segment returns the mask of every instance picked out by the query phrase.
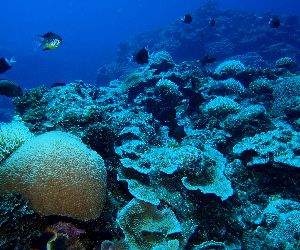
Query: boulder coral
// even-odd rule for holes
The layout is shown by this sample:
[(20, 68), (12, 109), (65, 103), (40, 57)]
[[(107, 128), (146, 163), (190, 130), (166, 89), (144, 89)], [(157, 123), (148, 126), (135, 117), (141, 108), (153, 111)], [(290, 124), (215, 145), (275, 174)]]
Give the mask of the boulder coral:
[(95, 152), (89, 149), (76, 136), (63, 132), (53, 131), (38, 136), (26, 142), (7, 159), (1, 164), (0, 179), (0, 191), (14, 191), (22, 193), (30, 202), (31, 208), (43, 215), (59, 215), (66, 216), (82, 220), (96, 219), (100, 215), (105, 202), (106, 190), (106, 172), (102, 158)]

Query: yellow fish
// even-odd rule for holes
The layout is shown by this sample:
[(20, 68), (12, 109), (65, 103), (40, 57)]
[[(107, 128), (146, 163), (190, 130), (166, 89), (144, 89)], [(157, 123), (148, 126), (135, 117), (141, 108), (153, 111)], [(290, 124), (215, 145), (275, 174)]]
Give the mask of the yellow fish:
[(40, 35), (41, 41), (37, 42), (39, 46), (42, 46), (43, 48), (43, 50), (50, 50), (58, 48), (61, 44), (63, 40), (62, 39), (60, 36), (52, 32), (47, 32), (47, 33), (41, 36)]

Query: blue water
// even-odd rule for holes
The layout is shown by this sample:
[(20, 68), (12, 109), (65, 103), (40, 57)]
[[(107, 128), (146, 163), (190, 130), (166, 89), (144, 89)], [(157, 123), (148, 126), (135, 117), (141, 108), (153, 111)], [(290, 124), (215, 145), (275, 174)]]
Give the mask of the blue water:
[[(12, 79), (20, 84), (23, 88), (37, 86), (44, 84), (48, 86), (54, 82), (69, 82), (76, 79), (80, 79), (91, 83), (95, 82), (97, 69), (101, 64), (109, 62), (115, 58), (118, 44), (131, 38), (140, 33), (168, 25), (177, 20), (185, 13), (192, 12), (199, 7), (203, 0), (153, 0), (149, 1), (143, 0), (125, 0), (105, 1), (93, 0), (83, 1), (79, 0), (67, 1), (46, 1), (30, 0), (26, 1), (20, 0), (2, 1), (0, 11), (2, 20), (0, 40), (0, 56), (5, 57), (14, 56), (17, 61), (13, 69), (0, 77)], [(284, 13), (299, 13), (299, 0), (254, 1), (224, 0), (219, 2), (220, 8), (235, 8), (261, 12), (270, 11), (277, 14)], [(59, 49), (45, 52), (36, 46), (37, 34), (42, 34), (51, 30), (62, 36), (64, 40), (63, 44)]]
[[(80, 79), (94, 83), (97, 69), (104, 62), (108, 62), (115, 57), (117, 45), (121, 42), (142, 32), (167, 25), (177, 19), (185, 13), (195, 10), (202, 1), (198, 0), (190, 0), (188, 4), (184, 1), (176, 0), (156, 1), (127, 0), (107, 1), (90, 0), (86, 1), (60, 1), (56, 0), (48, 2), (33, 0), (26, 1), (17, 0), (7, 1), (1, 5), (1, 15), (6, 21), (6, 25), (2, 29), (0, 40), (0, 49), (5, 51), (3, 56), (14, 56), (18, 62), (15, 66), (7, 75), (17, 81), (24, 86), (35, 86), (45, 83), (71, 81), (75, 79)], [(64, 42), (60, 49), (45, 52), (36, 47), (34, 40), (37, 39), (37, 34), (43, 34), (48, 31), (52, 31), (62, 36)]]

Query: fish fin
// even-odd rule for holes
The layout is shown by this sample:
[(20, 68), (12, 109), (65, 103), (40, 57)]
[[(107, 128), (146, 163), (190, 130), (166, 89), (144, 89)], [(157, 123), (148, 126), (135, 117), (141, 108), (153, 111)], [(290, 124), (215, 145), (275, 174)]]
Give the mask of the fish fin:
[(35, 41), (35, 44), (39, 47), (40, 47), (44, 44), (39, 41)]
[(128, 56), (127, 58), (129, 62), (134, 62), (134, 58), (132, 54), (131, 56)]
[(16, 62), (13, 57), (10, 59), (5, 58), (6, 63), (11, 67), (12, 67), (12, 65)]
[(13, 57), (9, 59), (5, 59), (10, 66), (12, 66), (15, 62), (16, 64), (16, 59), (15, 61), (14, 57)]

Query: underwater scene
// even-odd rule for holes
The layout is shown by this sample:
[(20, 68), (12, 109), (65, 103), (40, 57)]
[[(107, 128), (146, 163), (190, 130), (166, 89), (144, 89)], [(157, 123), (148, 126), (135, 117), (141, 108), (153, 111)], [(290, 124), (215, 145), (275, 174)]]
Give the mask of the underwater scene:
[(275, 1), (201, 0), (119, 0), (104, 2), (93, 0), (85, 1), (71, 0), (46, 2), (33, 0), (1, 2), (2, 31), (0, 37), (0, 250), (265, 250), (300, 250), (300, 4), (298, 0)]

